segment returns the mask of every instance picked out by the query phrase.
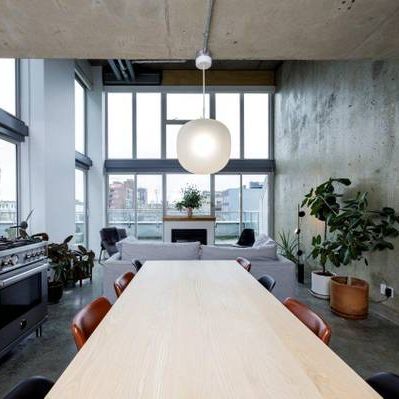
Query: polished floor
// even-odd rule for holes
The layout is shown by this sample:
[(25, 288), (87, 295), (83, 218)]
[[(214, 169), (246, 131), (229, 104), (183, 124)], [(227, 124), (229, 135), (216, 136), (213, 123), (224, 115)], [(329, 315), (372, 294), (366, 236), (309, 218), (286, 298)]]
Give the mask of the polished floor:
[[(80, 308), (93, 299), (101, 295), (101, 285), (102, 273), (101, 266), (96, 266), (93, 283), (86, 282), (82, 288), (76, 287), (65, 291), (62, 301), (58, 304), (49, 306), (49, 320), (43, 327), (43, 335), (39, 339), (33, 334), (17, 346), (13, 351), (0, 361), (0, 398), (18, 382), (32, 375), (42, 375), (56, 380), (77, 352), (70, 331), (70, 323), (73, 316)], [(336, 353), (363, 377), (365, 377), (382, 370), (399, 373), (399, 326), (372, 314), (367, 320), (359, 321), (349, 321), (333, 315), (329, 310), (327, 302), (311, 297), (307, 290), (306, 286), (298, 285), (296, 295), (300, 299), (307, 303), (318, 312), (331, 324), (333, 332), (330, 346)]]

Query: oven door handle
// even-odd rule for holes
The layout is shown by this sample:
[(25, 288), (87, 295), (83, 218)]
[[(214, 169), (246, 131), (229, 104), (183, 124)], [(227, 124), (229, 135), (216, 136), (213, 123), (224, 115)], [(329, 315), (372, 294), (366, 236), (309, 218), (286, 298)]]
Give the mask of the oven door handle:
[(45, 263), (35, 268), (16, 275), (3, 280), (0, 280), (0, 288), (3, 288), (13, 284), (33, 275), (43, 271), (47, 269), (48, 267), (48, 263)]

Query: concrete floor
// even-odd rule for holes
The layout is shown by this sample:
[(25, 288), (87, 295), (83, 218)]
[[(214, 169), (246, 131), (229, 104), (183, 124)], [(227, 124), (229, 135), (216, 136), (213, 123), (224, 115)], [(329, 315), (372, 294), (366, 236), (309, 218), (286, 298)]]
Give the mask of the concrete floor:
[[(77, 287), (66, 291), (62, 300), (58, 305), (49, 305), (49, 320), (43, 327), (43, 334), (41, 338), (36, 338), (34, 333), (17, 346), (14, 351), (0, 361), (0, 398), (18, 382), (32, 375), (42, 375), (56, 380), (75, 355), (76, 349), (70, 331), (70, 323), (74, 314), (91, 300), (101, 295), (101, 285), (102, 273), (101, 266), (95, 268), (93, 284), (86, 282), (82, 288)], [(367, 320), (359, 321), (349, 321), (335, 316), (329, 311), (328, 302), (314, 298), (308, 293), (306, 286), (297, 285), (296, 297), (308, 304), (331, 324), (333, 332), (330, 347), (345, 361), (364, 378), (381, 370), (399, 373), (399, 326), (372, 314)]]

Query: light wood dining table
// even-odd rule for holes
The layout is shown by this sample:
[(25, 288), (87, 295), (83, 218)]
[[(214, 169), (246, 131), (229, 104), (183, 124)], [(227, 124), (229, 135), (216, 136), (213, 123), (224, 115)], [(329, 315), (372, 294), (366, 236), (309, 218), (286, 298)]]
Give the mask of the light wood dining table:
[(59, 399), (144, 398), (199, 399), (243, 398), (314, 399), (358, 399), (381, 398), (359, 376), (235, 261), (147, 261), (101, 323), (58, 380), (46, 398)]

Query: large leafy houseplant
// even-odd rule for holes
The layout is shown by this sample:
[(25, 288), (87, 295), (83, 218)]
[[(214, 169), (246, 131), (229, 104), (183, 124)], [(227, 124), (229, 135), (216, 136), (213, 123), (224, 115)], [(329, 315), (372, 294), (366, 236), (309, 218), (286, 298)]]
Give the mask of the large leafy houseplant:
[[(377, 210), (368, 209), (368, 192), (359, 192), (352, 198), (342, 199), (343, 195), (336, 192), (334, 184), (349, 186), (351, 183), (349, 179), (330, 179), (312, 190), (306, 195), (302, 205), (310, 207), (310, 213), (325, 223), (324, 236), (318, 234), (312, 238), (312, 248), (311, 255), (313, 259), (317, 259), (322, 267), (321, 275), (326, 276), (330, 273), (325, 269), (328, 263), (338, 267), (349, 264), (353, 261), (363, 260), (368, 265), (366, 255), (370, 252), (394, 248), (390, 239), (397, 237), (399, 233), (398, 227), (399, 217), (393, 208), (387, 207)], [(317, 290), (314, 290), (313, 285), (317, 285), (317, 271), (313, 271), (312, 276), (312, 292), (321, 293)], [(322, 297), (328, 297), (330, 285), (329, 281), (324, 284)], [(345, 279), (345, 284), (351, 285), (352, 280), (350, 277)], [(368, 299), (368, 293), (364, 290), (364, 302)], [(332, 282), (339, 278), (334, 277)]]
[(366, 265), (368, 264), (366, 256), (367, 252), (380, 251), (387, 249), (393, 250), (394, 247), (390, 239), (397, 237), (399, 234), (398, 226), (399, 218), (394, 209), (389, 207), (384, 207), (380, 210), (370, 210), (368, 207), (368, 192), (359, 193), (353, 198), (342, 201), (342, 205), (330, 216), (327, 223), (332, 238), (321, 240), (320, 234), (313, 238), (313, 247), (312, 254), (313, 258), (319, 258), (321, 263), (325, 265), (328, 260), (336, 267), (349, 264), (353, 261), (358, 261), (363, 259)]
[(188, 213), (188, 216), (192, 216), (192, 211), (201, 207), (203, 202), (204, 198), (199, 189), (194, 185), (187, 185), (182, 191), (182, 199), (175, 204), (176, 209), (180, 211), (186, 209)]
[(330, 178), (329, 180), (310, 190), (310, 192), (306, 194), (301, 206), (307, 206), (310, 210), (310, 215), (313, 216), (324, 223), (324, 232), (323, 239), (320, 234), (312, 238), (312, 243), (313, 249), (311, 253), (314, 259), (318, 258), (321, 266), (323, 275), (329, 275), (326, 269), (326, 265), (328, 257), (328, 252), (326, 252), (324, 245), (327, 241), (328, 233), (328, 226), (331, 219), (339, 212), (340, 206), (338, 200), (344, 194), (337, 193), (335, 188), (334, 183), (338, 183), (342, 185), (349, 186), (352, 182), (346, 178)]

